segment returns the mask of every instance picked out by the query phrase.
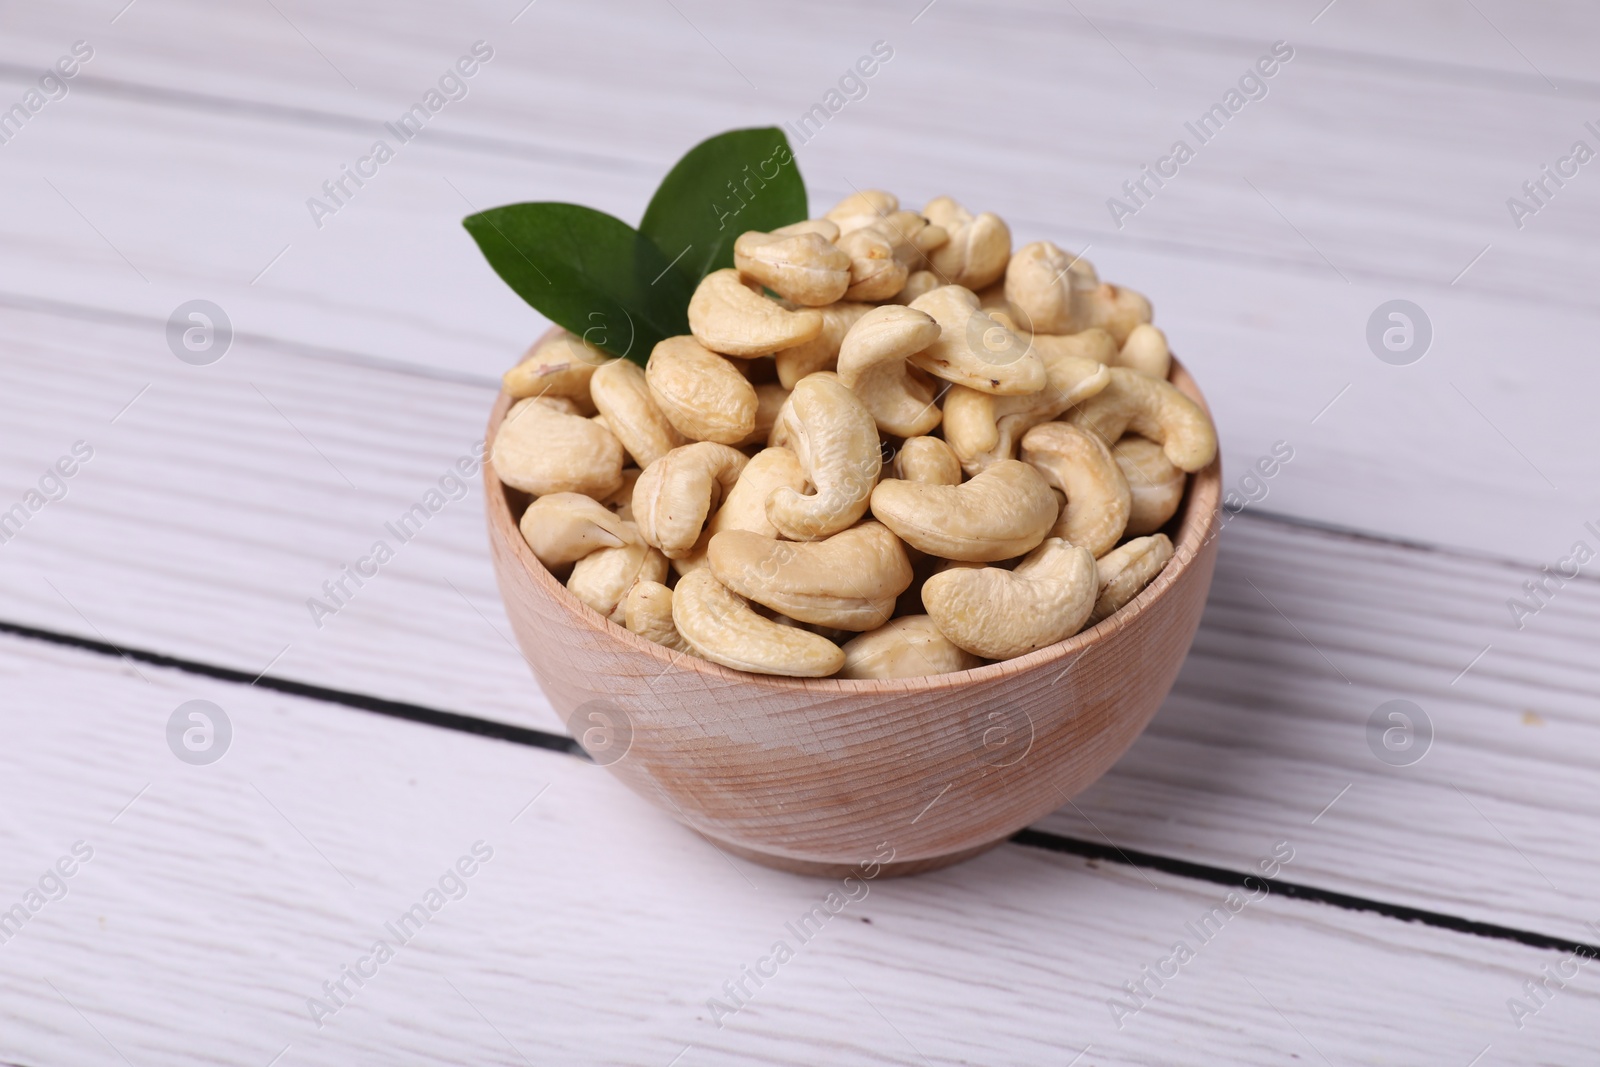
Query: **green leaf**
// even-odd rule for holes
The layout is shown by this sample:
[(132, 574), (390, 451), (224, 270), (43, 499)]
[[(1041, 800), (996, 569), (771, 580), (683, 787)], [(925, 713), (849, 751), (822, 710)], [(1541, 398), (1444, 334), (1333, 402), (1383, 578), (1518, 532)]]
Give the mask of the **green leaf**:
[(611, 354), (644, 364), (655, 344), (667, 337), (688, 333), (687, 306), (693, 287), (652, 242), (621, 221), (600, 211), (578, 205), (550, 202), (512, 204), (468, 216), (463, 223), (497, 274), (526, 301), (552, 321)]
[(702, 142), (687, 153), (664, 178), (644, 214), (640, 229), (693, 285), (710, 272), (733, 266), (732, 244), (739, 234), (752, 230), (769, 231), (807, 218), (806, 190), (785, 133), (776, 127), (731, 130)]

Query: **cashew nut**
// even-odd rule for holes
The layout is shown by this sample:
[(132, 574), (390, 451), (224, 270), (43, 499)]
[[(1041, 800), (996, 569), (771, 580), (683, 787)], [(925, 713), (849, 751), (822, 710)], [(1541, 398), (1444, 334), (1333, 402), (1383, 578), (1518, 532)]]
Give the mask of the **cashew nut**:
[(686, 442), (657, 404), (648, 385), (645, 371), (630, 360), (617, 359), (598, 369), (589, 382), (590, 393), (609, 431), (618, 438), (627, 452), (641, 467), (647, 466), (666, 452)]
[(845, 662), (838, 676), (842, 678), (867, 679), (905, 678), (955, 672), (981, 666), (982, 659), (959, 648), (941, 633), (928, 615), (909, 615), (894, 619), (883, 626), (853, 639), (844, 645)]
[(818, 234), (830, 243), (835, 242), (839, 236), (841, 231), (837, 223), (826, 218), (805, 220), (775, 229), (771, 233), (778, 236), (790, 236), (804, 234)]
[(643, 471), (636, 484), (632, 504), (635, 518), (644, 541), (658, 548), (671, 560), (692, 554), (704, 523), (720, 497), (732, 488), (748, 461), (744, 455), (729, 446), (711, 442), (698, 442), (674, 449), (658, 459)]
[(949, 560), (989, 562), (1013, 558), (1037, 546), (1047, 535), (1059, 512), (1059, 502), (1042, 476), (1029, 463), (1003, 459), (960, 485), (939, 485), (895, 479), (883, 480), (871, 493), (872, 514), (909, 545), (921, 551)]
[(822, 329), (822, 316), (814, 310), (790, 311), (744, 283), (738, 270), (729, 268), (712, 272), (701, 280), (690, 300), (688, 314), (691, 333), (704, 346), (714, 352), (737, 357), (749, 357), (770, 354), (813, 340)]
[(622, 605), (631, 588), (638, 581), (665, 582), (668, 572), (668, 560), (655, 548), (637, 541), (617, 547), (598, 549), (577, 561), (567, 582), (567, 589), (582, 602), (620, 626), (624, 620)]
[(867, 511), (868, 501), (881, 470), (882, 459), (875, 420), (862, 403), (835, 375), (814, 374), (797, 382), (778, 419), (773, 436), (790, 442), (815, 493), (804, 494), (786, 486), (774, 490), (767, 501), (768, 518), (782, 535), (793, 540), (814, 540), (829, 536), (854, 524)]
[(893, 257), (911, 272), (924, 266), (928, 253), (948, 242), (949, 235), (942, 227), (934, 225), (915, 212), (900, 210), (879, 218), (866, 227), (874, 230), (890, 242)]
[[(1000, 459), (1014, 459), (1018, 440), (1030, 428), (1053, 419), (1073, 405), (1105, 389), (1111, 380), (1108, 370), (1095, 356), (1101, 351), (1116, 351), (1105, 331), (1093, 330), (1075, 335), (1048, 338), (1055, 344), (1041, 347), (1040, 357), (1046, 368), (1048, 383), (1039, 393), (1023, 396), (994, 396), (961, 386), (952, 386), (944, 402), (944, 437), (969, 473), (976, 473)], [(1030, 342), (1036, 342), (1046, 335), (1031, 335)]]
[(912, 301), (910, 307), (930, 315), (941, 327), (940, 339), (910, 358), (913, 364), (939, 378), (983, 392), (1001, 395), (1020, 395), (1040, 392), (1047, 384), (1046, 367), (1038, 354), (1018, 335), (980, 309), (975, 294), (961, 286), (949, 285), (932, 290)]
[(1104, 389), (1067, 412), (1062, 420), (1096, 433), (1108, 444), (1118, 441), (1129, 430), (1163, 445), (1166, 457), (1176, 466), (1188, 472), (1198, 471), (1208, 465), (1216, 455), (1217, 438), (1210, 420), (1200, 407), (1168, 382), (1148, 377), (1123, 367), (1110, 367), (1111, 382)]
[(610, 361), (612, 357), (582, 341), (570, 333), (564, 331), (531, 347), (523, 360), (503, 375), (503, 390), (515, 398), (539, 396), (570, 398), (579, 402), (580, 408), (589, 402), (590, 381), (597, 368)]
[(1087, 550), (1051, 536), (1010, 571), (995, 567), (947, 569), (926, 580), (921, 593), (930, 618), (951, 642), (969, 652), (989, 659), (1008, 660), (1062, 640), (1081, 630), (1094, 607), (1097, 588), (1095, 559)]
[(945, 441), (935, 437), (921, 436), (906, 439), (893, 460), (892, 474), (895, 479), (939, 485), (957, 485), (962, 481), (963, 473), (959, 459)]
[(893, 243), (874, 225), (844, 232), (838, 242), (838, 247), (850, 257), (850, 283), (843, 297), (851, 301), (877, 301), (891, 298), (902, 289), (910, 273), (907, 265), (895, 256)]
[(884, 624), (893, 614), (897, 597), (911, 584), (913, 574), (904, 546), (884, 525), (869, 521), (821, 540), (806, 542), (785, 541), (742, 530), (725, 530), (711, 537), (707, 557), (713, 574), (731, 591), (801, 622), (853, 631), (871, 630)]
[(999, 321), (1015, 332), (1027, 332), (1018, 328), (1012, 307), (1006, 300), (1004, 290), (1004, 279), (975, 292), (981, 308), (989, 312)]
[(1079, 323), (1079, 294), (1086, 288), (1094, 288), (1092, 267), (1065, 252), (1052, 242), (1040, 241), (1026, 245), (1011, 256), (1004, 280), (1004, 295), (1007, 303), (1032, 332), (1040, 334), (1066, 334), (1078, 332), (1087, 327)]
[(825, 214), (824, 218), (838, 224), (841, 234), (868, 225), (898, 210), (900, 202), (894, 194), (875, 189), (855, 192), (841, 200)]
[(800, 493), (805, 488), (806, 478), (798, 456), (787, 447), (768, 447), (750, 459), (706, 528), (705, 540), (721, 531), (741, 530), (775, 538), (780, 534), (767, 517), (767, 501), (774, 491), (783, 486)]
[(746, 437), (735, 443), (737, 447), (765, 444), (771, 433), (783, 405), (786, 401), (790, 391), (777, 382), (768, 382), (754, 385), (757, 402), (753, 429)]
[(730, 361), (705, 348), (694, 337), (680, 336), (665, 339), (655, 346), (644, 370), (649, 390), (661, 412), (675, 429), (691, 440), (735, 445), (753, 433), (758, 405), (756, 390)]
[(938, 276), (929, 270), (918, 270), (910, 273), (904, 286), (892, 299), (894, 303), (909, 305), (917, 298), (940, 287), (944, 284)]
[(851, 328), (843, 341), (838, 361), (839, 379), (861, 399), (882, 432), (903, 438), (926, 434), (939, 423), (941, 416), (931, 385), (913, 378), (907, 358), (934, 343), (941, 335), (941, 327), (930, 315), (912, 308), (892, 304), (872, 309)]
[(929, 202), (921, 214), (948, 233), (948, 241), (928, 254), (931, 269), (949, 284), (962, 286), (974, 291), (982, 289), (998, 280), (1005, 274), (1011, 253), (1011, 233), (1003, 220), (993, 213), (985, 212), (975, 217), (951, 198), (941, 197)]
[(806, 487), (806, 479), (798, 458), (790, 448), (778, 446), (764, 449), (750, 460), (705, 527), (690, 553), (672, 560), (673, 568), (681, 575), (706, 565), (707, 548), (711, 537), (724, 530), (742, 530), (774, 538), (780, 536), (766, 515), (767, 498), (779, 487), (788, 487), (799, 493)]
[(1166, 380), (1170, 372), (1171, 358), (1165, 335), (1161, 330), (1148, 323), (1142, 323), (1132, 328), (1123, 344), (1113, 364), (1133, 370), (1152, 378)]
[(574, 562), (601, 548), (618, 547), (637, 540), (637, 530), (597, 500), (579, 493), (561, 492), (539, 497), (526, 509), (519, 522), (519, 530), (537, 558), (550, 569)]
[(735, 264), (740, 273), (759, 282), (780, 295), (801, 305), (818, 306), (833, 303), (841, 298), (851, 283), (851, 258), (846, 252), (818, 233), (780, 235), (749, 231), (737, 238), (734, 245)]
[(1055, 335), (1040, 333), (1025, 335), (1030, 345), (1048, 365), (1051, 360), (1066, 355), (1075, 355), (1092, 359), (1104, 365), (1114, 365), (1118, 354), (1117, 343), (1107, 331), (1101, 328), (1088, 328), (1080, 332), (1066, 335)]
[(800, 627), (780, 625), (757, 614), (744, 600), (721, 585), (708, 567), (683, 576), (675, 589), (672, 604), (673, 621), (680, 635), (700, 657), (735, 669), (798, 677), (824, 677), (835, 673), (844, 664), (844, 652), (830, 640)]
[(677, 631), (672, 618), (673, 591), (665, 585), (654, 581), (637, 581), (623, 601), (623, 623), (628, 630), (665, 647), (681, 652), (691, 652), (690, 648)]
[(1170, 520), (1180, 506), (1186, 486), (1186, 474), (1167, 459), (1161, 446), (1142, 437), (1130, 434), (1120, 439), (1111, 451), (1129, 486), (1131, 494), (1131, 506), (1125, 536), (1136, 537), (1156, 532)]
[(1066, 504), (1049, 535), (1086, 549), (1097, 558), (1109, 551), (1122, 536), (1131, 510), (1130, 488), (1109, 448), (1095, 435), (1065, 423), (1049, 422), (1034, 427), (1021, 438), (1022, 459), (1035, 467), (1052, 487), (1066, 496)]
[(835, 365), (844, 338), (851, 326), (872, 308), (870, 304), (855, 302), (840, 302), (818, 309), (823, 321), (823, 326), (817, 337), (803, 344), (776, 352), (774, 360), (779, 380), (786, 389), (792, 389), (797, 381), (810, 374), (830, 369)]
[(632, 506), (632, 494), (638, 478), (642, 472), (637, 468), (630, 467), (623, 470), (621, 485), (613, 492), (599, 501), (624, 521), (633, 523)]
[(1149, 299), (1134, 290), (1101, 282), (1097, 287), (1077, 292), (1075, 300), (1077, 315), (1076, 331), (1099, 326), (1110, 333), (1119, 346), (1125, 343), (1131, 333), (1138, 325), (1151, 322), (1153, 313)]
[(537, 496), (560, 492), (575, 492), (598, 498), (617, 490), (622, 481), (623, 447), (606, 428), (558, 406), (564, 401), (533, 398), (513, 404), (496, 435), (491, 454), (495, 470), (503, 483)]
[(1131, 602), (1164, 567), (1174, 554), (1173, 545), (1164, 533), (1130, 540), (1097, 560), (1098, 592), (1090, 622), (1097, 624)]

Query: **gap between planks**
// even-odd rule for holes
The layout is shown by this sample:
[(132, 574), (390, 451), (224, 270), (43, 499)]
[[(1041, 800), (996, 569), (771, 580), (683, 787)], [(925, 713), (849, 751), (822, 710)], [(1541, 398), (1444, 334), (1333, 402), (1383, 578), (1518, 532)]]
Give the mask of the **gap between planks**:
[[(1026, 828), (1011, 836), (1011, 844), (1127, 866), (1139, 871), (1153, 869), (1172, 876), (1230, 887), (1252, 889), (1251, 882), (1283, 897), (1327, 905), (1354, 912), (1365, 912), (1404, 922), (1588, 958), (1600, 958), (1600, 945), (1393, 903), (1162, 855)], [(252, 678), (246, 671), (0, 620), (0, 633), (246, 686), (256, 686), (288, 695), (555, 752), (585, 760), (591, 758), (572, 737), (423, 706), (261, 674)]]

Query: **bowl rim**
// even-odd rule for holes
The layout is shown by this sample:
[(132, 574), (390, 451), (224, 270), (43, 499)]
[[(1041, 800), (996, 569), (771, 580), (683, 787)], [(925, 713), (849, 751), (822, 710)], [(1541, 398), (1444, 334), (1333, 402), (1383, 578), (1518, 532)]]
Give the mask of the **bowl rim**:
[[(664, 673), (675, 668), (694, 670), (724, 682), (739, 682), (780, 690), (863, 696), (878, 694), (939, 693), (969, 685), (979, 685), (1026, 673), (1078, 655), (1131, 625), (1172, 590), (1215, 537), (1214, 528), (1222, 494), (1221, 453), (1200, 471), (1192, 473), (1179, 512), (1173, 558), (1133, 601), (1097, 624), (1067, 638), (1020, 656), (957, 672), (889, 679), (804, 678), (742, 671), (655, 643), (608, 619), (577, 598), (536, 558), (520, 532), (517, 519), (512, 514), (507, 487), (494, 472), (493, 439), (514, 398), (502, 390), (492, 406), (486, 432), (483, 471), (490, 534), (509, 545), (512, 556), (540, 589), (576, 619), (611, 638), (658, 661)], [(1210, 415), (1210, 410), (1196, 380), (1174, 355), (1169, 381)], [(553, 326), (534, 346), (559, 330)]]

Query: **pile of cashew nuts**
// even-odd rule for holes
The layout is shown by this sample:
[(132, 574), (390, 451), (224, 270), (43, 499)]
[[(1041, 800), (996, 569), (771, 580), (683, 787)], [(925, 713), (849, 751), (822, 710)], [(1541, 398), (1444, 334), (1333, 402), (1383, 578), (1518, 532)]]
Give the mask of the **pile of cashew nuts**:
[(645, 366), (609, 357), (566, 332), (540, 343), (504, 379), (514, 401), (493, 442), (493, 465), (504, 484), (532, 496), (519, 527), (533, 553), (577, 598), (606, 618), (662, 645), (740, 670), (797, 677), (896, 678), (961, 671), (1054, 644), (1113, 614), (1136, 597), (1174, 555), (1165, 526), (1181, 504), (1188, 474), (1209, 465), (1218, 444), (1204, 411), (1169, 383), (1170, 353), (1145, 296), (1098, 280), (1093, 266), (1044, 241), (1012, 251), (1009, 228), (993, 213), (972, 214), (945, 196), (911, 212), (889, 193), (870, 191), (849, 196), (820, 218), (737, 238), (734, 267), (702, 279), (687, 309), (691, 333), (656, 344)]

